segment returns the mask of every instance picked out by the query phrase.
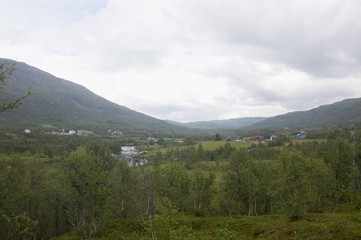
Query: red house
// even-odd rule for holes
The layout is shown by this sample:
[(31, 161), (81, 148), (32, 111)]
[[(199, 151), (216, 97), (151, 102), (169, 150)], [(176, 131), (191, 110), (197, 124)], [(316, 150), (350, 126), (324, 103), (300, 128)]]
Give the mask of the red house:
[(257, 136), (252, 138), (249, 140), (253, 143), (265, 142), (267, 140), (263, 137), (261, 136)]

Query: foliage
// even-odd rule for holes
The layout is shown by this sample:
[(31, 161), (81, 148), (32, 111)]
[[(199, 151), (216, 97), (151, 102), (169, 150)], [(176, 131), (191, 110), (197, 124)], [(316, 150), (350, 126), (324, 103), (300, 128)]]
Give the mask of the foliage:
[[(179, 239), (200, 240), (223, 239), (227, 240), (236, 239), (317, 239), (323, 240), (328, 239), (340, 240), (359, 239), (361, 238), (360, 226), (361, 228), (360, 218), (349, 214), (309, 214), (305, 216), (297, 221), (291, 221), (287, 218), (281, 215), (270, 215), (254, 217), (242, 216), (233, 218), (216, 216), (210, 217), (200, 217), (188, 216), (177, 213), (173, 214), (170, 222), (168, 221), (164, 227), (160, 225), (157, 231), (153, 228), (154, 235), (154, 239)], [(104, 224), (93, 239), (98, 240), (138, 239), (140, 240), (151, 239), (152, 229), (147, 227), (147, 224), (138, 223), (133, 219), (117, 219)], [(65, 236), (57, 239), (58, 240), (76, 239)], [(164, 218), (159, 221), (165, 221), (166, 218)]]
[[(11, 76), (15, 70), (15, 64), (9, 64), (11, 63), (4, 61), (6, 62), (1, 63), (0, 66), (0, 90), (3, 89), (10, 79)], [(23, 100), (27, 97), (32, 95), (31, 91), (31, 87), (29, 85), (29, 88), (26, 94), (22, 96), (15, 99), (15, 101), (7, 102), (3, 102), (0, 106), (0, 112), (3, 112), (11, 109), (18, 108), (22, 103), (23, 105)]]
[(185, 211), (188, 202), (190, 180), (185, 167), (180, 163), (174, 160), (170, 160), (170, 162), (160, 169), (158, 177), (158, 186), (157, 191), (161, 199), (162, 198), (166, 198), (170, 200), (174, 205), (178, 211)]
[(106, 204), (110, 194), (110, 183), (109, 174), (112, 170), (114, 168), (115, 160), (111, 153), (104, 145), (100, 145), (96, 143), (92, 143), (86, 147), (80, 147), (75, 151), (71, 153), (69, 157), (61, 161), (61, 168), (64, 173), (66, 183), (69, 196), (73, 204), (69, 206), (67, 211), (68, 219), (84, 240), (89, 238), (96, 232), (98, 221), (104, 216)]
[(32, 219), (27, 216), (23, 214), (19, 215), (13, 216), (10, 217), (5, 215), (0, 216), (0, 223), (2, 235), (3, 237), (0, 239), (11, 240), (31, 240), (36, 239), (36, 230), (37, 221)]
[(326, 204), (327, 206), (327, 201), (325, 197), (329, 188), (329, 183), (327, 179), (330, 174), (330, 170), (322, 160), (315, 160), (303, 157), (298, 153), (294, 151), (285, 151), (280, 156), (278, 163), (278, 169), (281, 169), (276, 176), (275, 188), (272, 192), (273, 197), (279, 200), (274, 205), (275, 212), (284, 212), (292, 219), (297, 219), (302, 215), (308, 212), (322, 212)]
[[(341, 131), (336, 134), (336, 138), (317, 140), (294, 140), (275, 146), (237, 142), (199, 142), (195, 145), (166, 149), (154, 147), (155, 153), (146, 165), (131, 166), (115, 158), (109, 147), (116, 150), (123, 143), (116, 138), (68, 136), (53, 136), (35, 133), (30, 135), (18, 132), (16, 136), (0, 134), (1, 149), (0, 158), (0, 214), (9, 218), (24, 216), (37, 223), (32, 231), (38, 239), (50, 239), (68, 232), (65, 239), (152, 239), (207, 239), (308, 238), (317, 239), (318, 233), (326, 239), (342, 239), (340, 232), (344, 231), (350, 239), (358, 238), (360, 199), (360, 146), (358, 142), (358, 129), (354, 141)], [(336, 219), (335, 215), (348, 222), (350, 226), (335, 227)], [(349, 219), (345, 219), (341, 213), (347, 213)]]

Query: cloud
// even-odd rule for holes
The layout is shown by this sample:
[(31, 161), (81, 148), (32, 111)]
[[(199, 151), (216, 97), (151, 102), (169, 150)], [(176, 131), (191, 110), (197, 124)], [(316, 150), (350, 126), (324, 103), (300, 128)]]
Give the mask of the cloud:
[(224, 54), (243, 56), (256, 61), (264, 61), (270, 63), (281, 63), (319, 77), (342, 77), (360, 73), (359, 66), (361, 59), (361, 50), (358, 46), (361, 36), (361, 24), (358, 20), (358, 13), (361, 9), (361, 3), (357, 1), (309, 1), (296, 2), (284, 1), (265, 1), (258, 0), (249, 2), (245, 1), (194, 1), (185, 8), (181, 9), (186, 16), (189, 25), (194, 24), (193, 31), (210, 37), (220, 48), (225, 49)]
[(4, 57), (26, 62), (58, 76), (81, 84), (98, 94), (117, 103), (156, 117), (183, 121), (206, 120), (234, 117), (261, 116), (271, 116), (295, 110), (303, 110), (350, 97), (359, 97), (361, 70), (361, 23), (358, 19), (361, 11), (361, 3), (356, 0), (327, 0), (313, 1), (261, 0), (247, 1), (217, 0), (213, 1), (201, 0), (194, 1), (164, 0), (149, 1), (101, 0), (67, 0), (58, 2), (14, 0), (3, 4), (0, 10), (0, 51)]

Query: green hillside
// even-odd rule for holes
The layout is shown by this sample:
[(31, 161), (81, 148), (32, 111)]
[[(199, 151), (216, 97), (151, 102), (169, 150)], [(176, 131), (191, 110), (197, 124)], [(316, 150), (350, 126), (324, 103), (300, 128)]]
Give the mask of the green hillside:
[[(45, 124), (50, 124), (60, 128), (69, 128), (95, 130), (96, 129), (118, 129), (124, 131), (130, 130), (134, 132), (140, 131), (163, 132), (185, 131), (181, 127), (172, 125), (166, 122), (132, 110), (123, 106), (120, 106), (97, 95), (82, 86), (54, 76), (24, 63), (16, 62), (16, 70), (11, 77), (10, 81), (1, 91), (0, 98), (0, 102), (9, 101), (13, 100), (17, 97), (24, 95), (30, 85), (35, 96), (26, 98), (22, 107), (18, 109), (5, 112), (0, 114), (0, 127), (36, 127)], [(5, 59), (0, 59), (1, 63)], [(13, 61), (7, 60), (12, 63)]]
[(356, 98), (354, 99), (348, 99), (328, 105), (324, 105), (307, 111), (303, 111), (293, 112), (265, 119), (265, 120), (256, 123), (248, 127), (250, 129), (273, 128), (300, 127), (309, 127), (322, 126), (335, 125), (355, 123), (361, 123), (361, 98)]
[(222, 120), (201, 121), (193, 122), (181, 123), (170, 121), (167, 122), (190, 128), (205, 129), (237, 129), (245, 127), (266, 119), (267, 118), (261, 117), (249, 117), (247, 118), (238, 118)]

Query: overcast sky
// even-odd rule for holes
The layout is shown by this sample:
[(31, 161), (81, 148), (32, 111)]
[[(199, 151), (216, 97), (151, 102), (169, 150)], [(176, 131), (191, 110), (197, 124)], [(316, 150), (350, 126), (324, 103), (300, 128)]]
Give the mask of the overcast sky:
[(0, 0), (0, 57), (25, 62), (57, 76), (82, 85), (111, 101), (158, 118), (185, 122), (190, 121), (224, 119), (241, 117), (272, 116), (296, 110), (306, 110), (320, 105), (332, 103), (346, 98), (361, 97), (361, 0), (304, 0), (300, 1), (280, 0), (98, 0)]

